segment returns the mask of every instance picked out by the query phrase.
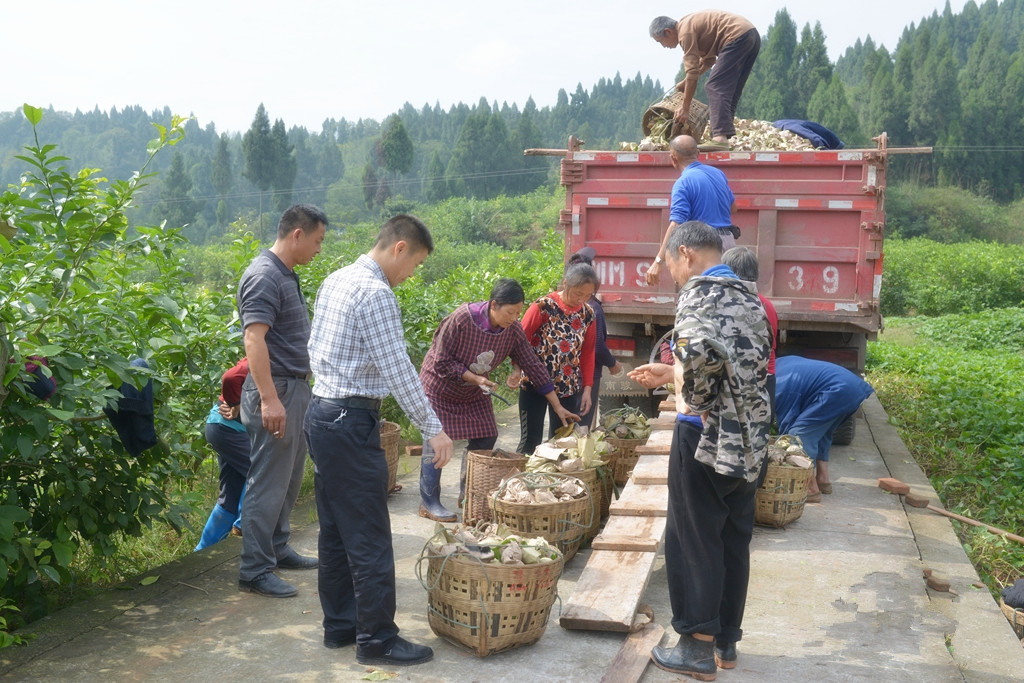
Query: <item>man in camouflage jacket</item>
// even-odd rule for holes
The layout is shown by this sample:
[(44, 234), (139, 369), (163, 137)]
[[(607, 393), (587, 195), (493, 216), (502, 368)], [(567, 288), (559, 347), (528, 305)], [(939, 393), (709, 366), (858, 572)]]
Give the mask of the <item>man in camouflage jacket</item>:
[(712, 681), (719, 667), (734, 668), (749, 575), (749, 546), (753, 529), (754, 497), (767, 448), (770, 410), (766, 381), (771, 335), (765, 312), (751, 283), (742, 282), (721, 261), (721, 238), (713, 228), (697, 221), (678, 225), (669, 239), (667, 264), (674, 280), (684, 285), (679, 295), (673, 344), (675, 367), (659, 364), (642, 365), (629, 375), (647, 387), (674, 381), (680, 413), (675, 427), (669, 466), (669, 501), (665, 545), (673, 627), (681, 636), (674, 649), (655, 647), (651, 657), (660, 668)]

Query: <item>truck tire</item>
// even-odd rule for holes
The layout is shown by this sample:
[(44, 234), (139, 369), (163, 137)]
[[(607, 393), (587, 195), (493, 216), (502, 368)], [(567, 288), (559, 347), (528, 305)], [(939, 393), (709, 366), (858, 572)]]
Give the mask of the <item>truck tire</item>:
[(855, 433), (855, 415), (849, 415), (836, 429), (833, 435), (832, 443), (835, 445), (849, 445), (853, 440)]

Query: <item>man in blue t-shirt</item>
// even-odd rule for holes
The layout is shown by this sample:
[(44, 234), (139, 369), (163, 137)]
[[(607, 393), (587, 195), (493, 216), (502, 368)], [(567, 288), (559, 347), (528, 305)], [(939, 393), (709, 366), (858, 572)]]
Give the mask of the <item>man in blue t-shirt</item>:
[(658, 285), (668, 237), (676, 226), (689, 221), (699, 221), (716, 228), (722, 240), (723, 252), (737, 245), (732, 230), (731, 214), (734, 198), (724, 174), (718, 169), (699, 162), (697, 141), (692, 136), (682, 135), (673, 139), (670, 144), (670, 157), (673, 167), (682, 172), (674, 185), (671, 198), (670, 222), (655, 260), (648, 270), (646, 276), (647, 285), (654, 286)]

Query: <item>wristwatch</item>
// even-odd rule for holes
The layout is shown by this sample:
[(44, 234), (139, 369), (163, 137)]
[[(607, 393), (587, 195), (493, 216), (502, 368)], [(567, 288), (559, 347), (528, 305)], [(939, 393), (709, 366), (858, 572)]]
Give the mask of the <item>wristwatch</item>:
[(661, 264), (663, 261), (662, 256), (661, 258), (660, 254), (654, 259), (655, 264)]

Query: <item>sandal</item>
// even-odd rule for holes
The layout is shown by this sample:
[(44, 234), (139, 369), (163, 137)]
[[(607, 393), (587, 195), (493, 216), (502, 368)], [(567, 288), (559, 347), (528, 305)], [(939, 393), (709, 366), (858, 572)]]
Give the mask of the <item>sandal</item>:
[(819, 483), (819, 489), (822, 494), (828, 495), (833, 493), (833, 488), (832, 483), (828, 482), (824, 483)]

